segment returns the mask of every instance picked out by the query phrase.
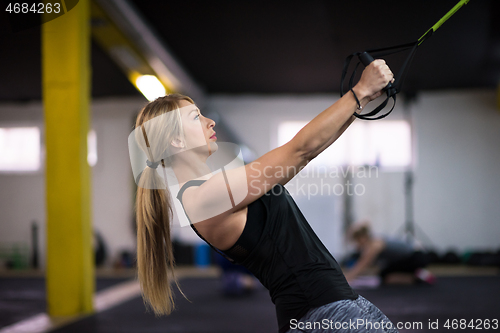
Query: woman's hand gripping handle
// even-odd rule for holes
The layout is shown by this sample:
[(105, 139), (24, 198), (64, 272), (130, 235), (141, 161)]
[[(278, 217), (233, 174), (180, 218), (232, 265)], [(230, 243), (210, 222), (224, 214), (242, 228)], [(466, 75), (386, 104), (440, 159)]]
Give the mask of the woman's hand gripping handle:
[(385, 90), (393, 89), (392, 83), (394, 82), (394, 75), (386, 63), (384, 59), (374, 59), (370, 54), (363, 52), (359, 57), (360, 60), (366, 67), (363, 72), (359, 81), (353, 88), (354, 91), (360, 102), (361, 106), (363, 106), (382, 95)]

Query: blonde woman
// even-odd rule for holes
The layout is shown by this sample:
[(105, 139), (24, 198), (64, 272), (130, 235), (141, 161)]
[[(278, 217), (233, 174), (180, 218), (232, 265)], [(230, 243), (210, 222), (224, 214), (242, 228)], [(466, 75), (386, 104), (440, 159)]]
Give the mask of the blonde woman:
[[(177, 196), (193, 228), (199, 236), (215, 249), (253, 273), (269, 291), (276, 308), (279, 332), (329, 332), (348, 328), (350, 332), (397, 332), (385, 315), (377, 308), (350, 288), (338, 264), (316, 235), (284, 186), (310, 161), (328, 147), (345, 131), (355, 118), (352, 114), (382, 94), (382, 89), (393, 80), (393, 74), (384, 61), (378, 59), (365, 68), (357, 85), (349, 92), (313, 119), (289, 142), (265, 154), (249, 164), (223, 172), (211, 173), (206, 161), (218, 148), (214, 127), (216, 122), (204, 116), (189, 97), (178, 95), (167, 95), (148, 104), (139, 114), (136, 123), (136, 138), (149, 160), (139, 179), (136, 207), (138, 230), (138, 272), (144, 298), (156, 314), (167, 314), (172, 311), (174, 303), (170, 284), (174, 267), (170, 237), (170, 225), (172, 217), (172, 204), (170, 191), (157, 172), (169, 166), (175, 174), (180, 188)], [(348, 326), (359, 318), (373, 326)], [(150, 122), (158, 117), (163, 121)]]

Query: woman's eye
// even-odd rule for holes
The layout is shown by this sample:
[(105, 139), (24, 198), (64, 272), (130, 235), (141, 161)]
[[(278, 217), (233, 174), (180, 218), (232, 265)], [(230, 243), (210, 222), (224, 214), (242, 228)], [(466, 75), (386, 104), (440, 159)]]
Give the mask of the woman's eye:
[(199, 119), (199, 115), (200, 114), (196, 115), (194, 119), (197, 120), (195, 119)]

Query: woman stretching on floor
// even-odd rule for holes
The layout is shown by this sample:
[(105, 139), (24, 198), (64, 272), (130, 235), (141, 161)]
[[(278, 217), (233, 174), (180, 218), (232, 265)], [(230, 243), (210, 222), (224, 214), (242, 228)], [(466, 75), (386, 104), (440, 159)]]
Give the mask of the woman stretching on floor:
[[(332, 332), (343, 328), (350, 332), (397, 332), (388, 319), (379, 309), (350, 288), (338, 264), (316, 235), (302, 214), (284, 185), (314, 158), (333, 143), (348, 127), (355, 118), (352, 114), (382, 94), (382, 90), (394, 77), (384, 60), (374, 60), (363, 72), (359, 82), (352, 90), (314, 118), (289, 142), (265, 154), (249, 164), (223, 172), (212, 174), (206, 163), (207, 159), (218, 148), (214, 128), (216, 122), (203, 116), (189, 96), (167, 95), (147, 104), (137, 117), (135, 134), (137, 143), (146, 154), (148, 161), (139, 179), (136, 206), (138, 234), (138, 274), (144, 298), (156, 314), (168, 314), (174, 309), (171, 286), (174, 266), (170, 236), (172, 213), (169, 187), (157, 172), (167, 167), (172, 168), (180, 187), (177, 198), (181, 202), (192, 227), (201, 238), (235, 262), (244, 266), (257, 277), (268, 290), (276, 309), (279, 332)], [(362, 325), (353, 328), (352, 323), (359, 319), (368, 324), (378, 323), (378, 330)]]
[(360, 256), (354, 265), (345, 275), (346, 279), (350, 282), (369, 268), (372, 264), (377, 263), (379, 270), (379, 274), (382, 282), (388, 284), (412, 284), (418, 282), (426, 282), (430, 284), (434, 283), (435, 279), (434, 275), (425, 269), (427, 265), (427, 261), (424, 253), (417, 251), (407, 243), (386, 237), (374, 237), (367, 222), (363, 222), (353, 226), (350, 231), (350, 239), (356, 243)]

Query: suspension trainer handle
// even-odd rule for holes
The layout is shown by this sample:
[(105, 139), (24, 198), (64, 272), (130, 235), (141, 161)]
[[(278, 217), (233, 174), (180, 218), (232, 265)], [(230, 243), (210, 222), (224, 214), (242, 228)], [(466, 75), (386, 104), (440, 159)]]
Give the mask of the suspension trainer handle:
[[(374, 61), (374, 58), (366, 51), (359, 54), (358, 57), (361, 63), (366, 67), (372, 62)], [(391, 82), (390, 82), (381, 90), (389, 92), (388, 93), (388, 97), (398, 93), (397, 89), (393, 86)]]
[[(356, 73), (356, 69), (360, 62), (366, 67), (375, 60), (369, 52), (377, 53), (378, 57), (403, 51), (409, 49), (411, 49), (403, 65), (395, 77), (394, 85), (390, 82), (382, 89), (386, 91), (387, 97), (380, 105), (370, 112), (363, 114), (353, 113), (358, 118), (368, 120), (376, 120), (384, 118), (391, 113), (395, 106), (397, 93), (401, 91), (406, 72), (412, 60), (417, 48), (426, 40), (432, 36), (437, 29), (460, 9), (463, 5), (467, 4), (470, 0), (461, 0), (450, 10), (435, 24), (420, 37), (417, 41), (405, 44), (377, 49), (368, 50), (364, 52), (356, 52), (350, 55), (346, 58), (342, 72), (340, 86), (340, 97), (344, 95), (343, 86), (344, 88), (344, 80), (347, 74), (348, 68), (351, 61), (354, 56), (358, 56), (359, 62), (354, 69), (349, 81), (349, 90), (352, 90), (354, 77)], [(377, 115), (385, 107), (391, 97), (394, 103), (389, 111), (381, 115)]]
[(365, 51), (358, 55), (359, 59), (364, 66), (367, 67), (370, 63), (374, 61), (374, 59), (369, 53)]
[[(385, 91), (387, 96), (385, 100), (378, 106), (373, 110), (369, 112), (364, 114), (360, 114), (355, 112), (352, 114), (357, 118), (365, 120), (376, 120), (384, 118), (390, 114), (394, 108), (396, 101), (396, 95), (399, 89), (395, 87), (389, 82), (383, 90)], [(342, 73), (340, 87), (340, 93), (343, 97), (343, 92), (344, 80), (346, 76), (350, 62), (354, 56), (358, 56), (359, 61), (354, 70), (349, 80), (348, 89), (352, 90), (354, 82), (354, 77), (356, 73), (356, 69), (360, 62), (366, 67), (375, 59), (366, 51), (364, 52), (358, 52), (354, 53), (347, 57), (344, 66)], [(391, 97), (393, 100), (393, 104), (389, 111), (382, 115), (378, 115), (387, 105)], [(401, 46), (396, 46), (397, 49), (401, 48)], [(408, 45), (403, 45), (403, 47), (408, 47)], [(389, 48), (393, 49), (394, 47)]]

